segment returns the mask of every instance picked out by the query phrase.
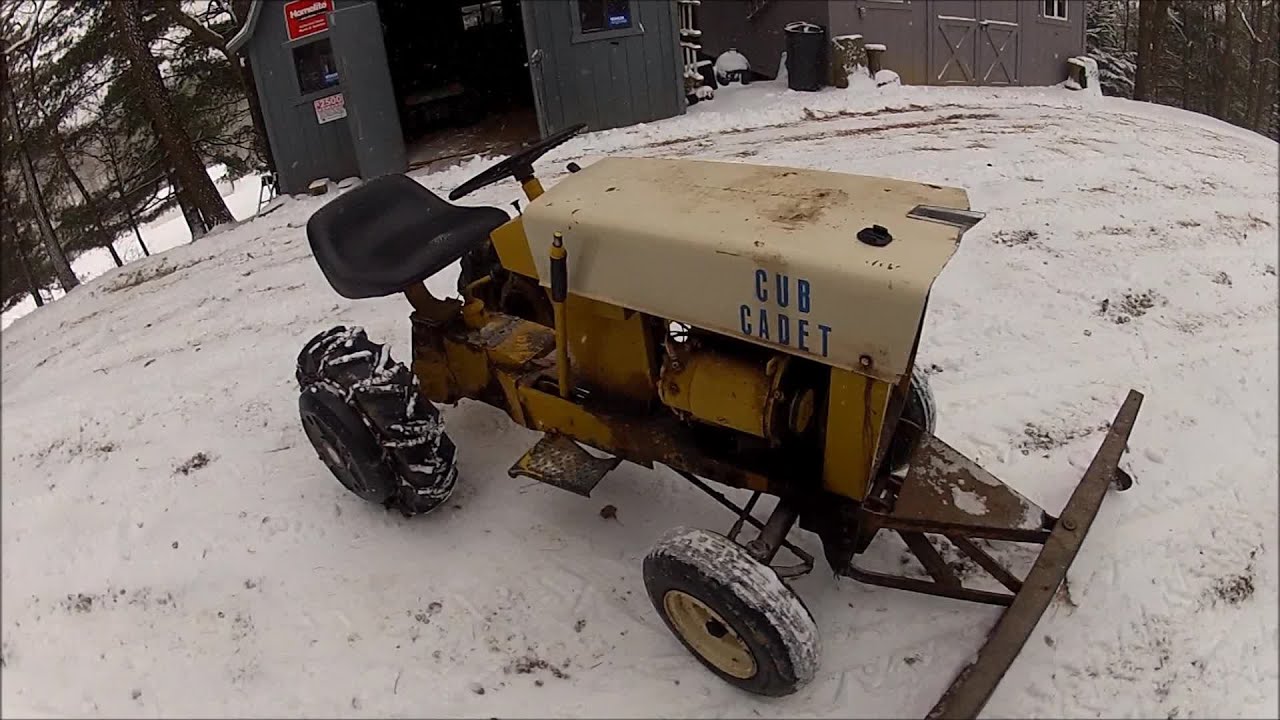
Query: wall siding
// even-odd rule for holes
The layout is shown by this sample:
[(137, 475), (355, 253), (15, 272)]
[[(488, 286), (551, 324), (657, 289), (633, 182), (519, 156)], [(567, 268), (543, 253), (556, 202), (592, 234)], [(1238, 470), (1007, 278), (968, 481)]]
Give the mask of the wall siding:
[(586, 123), (592, 131), (666, 118), (683, 113), (685, 106), (679, 61), (677, 18), (672, 0), (633, 0), (633, 22), (644, 27), (644, 33), (584, 42), (573, 42), (572, 0), (526, 0), (521, 4), (529, 53), (541, 50), (541, 61), (530, 69), (540, 113), (540, 126), (544, 136), (577, 123)]

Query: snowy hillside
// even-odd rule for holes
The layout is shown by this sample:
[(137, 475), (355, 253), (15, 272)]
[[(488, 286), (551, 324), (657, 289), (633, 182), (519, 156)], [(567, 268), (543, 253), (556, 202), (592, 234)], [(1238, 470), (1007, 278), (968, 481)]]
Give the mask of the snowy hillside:
[[(226, 168), (216, 164), (207, 171), (219, 188), (233, 216), (238, 220), (244, 220), (256, 212), (261, 185), (258, 176), (249, 176), (231, 182), (225, 178)], [(153, 221), (141, 227), (140, 231), (150, 252), (155, 253), (167, 250), (190, 241), (190, 231), (178, 208), (174, 208)], [(115, 267), (115, 263), (106, 248), (95, 248), (76, 257), (72, 262), (72, 268), (81, 282), (86, 282)], [(126, 234), (116, 239), (114, 243), (117, 251), (126, 263), (145, 257), (133, 234)], [(27, 295), (0, 317), (0, 328), (6, 328), (15, 320), (37, 309), (34, 300)], [(62, 288), (55, 285), (51, 290), (54, 299), (63, 297)], [(167, 187), (161, 193), (168, 193)]]
[[(538, 436), (470, 401), (442, 410), (460, 454), (461, 485), (447, 508), (413, 521), (386, 514), (347, 495), (316, 457), (298, 424), (293, 362), (303, 342), (334, 323), (357, 324), (407, 362), (409, 307), (402, 297), (349, 302), (331, 291), (311, 257), (302, 226), (326, 198), (301, 198), (226, 232), (115, 269), (1, 332), (3, 612), (0, 711), (7, 716), (279, 715), (412, 717), (921, 717), (980, 644), (999, 610), (837, 580), (822, 566), (796, 583), (824, 636), (815, 682), (781, 701), (743, 695), (707, 673), (668, 633), (645, 597), (639, 563), (653, 541), (675, 524), (727, 530), (730, 515), (670, 472), (623, 464), (587, 499), (506, 475), (506, 469)], [(1130, 492), (1108, 497), (1062, 592), (986, 708), (989, 717), (1274, 717), (1277, 710), (1277, 201), (1277, 145), (1257, 135), (1178, 110), (1050, 90), (903, 89), (797, 94), (763, 83), (725, 89), (681, 118), (581, 137), (551, 154), (538, 167), (550, 187), (571, 158), (584, 165), (608, 153), (707, 158), (883, 175), (967, 187), (973, 207), (986, 213), (935, 286), (918, 364), (929, 369), (939, 408), (938, 435), (1053, 512), (1062, 507), (1130, 386), (1147, 394), (1124, 464), (1137, 482)], [(478, 159), (419, 180), (442, 194), (489, 163)], [(506, 208), (520, 190), (510, 181), (467, 199)], [(897, 563), (906, 550), (883, 539), (868, 554), (873, 562)], [(441, 294), (454, 287), (452, 269), (429, 282)], [(817, 554), (816, 537), (796, 531), (795, 539)]]

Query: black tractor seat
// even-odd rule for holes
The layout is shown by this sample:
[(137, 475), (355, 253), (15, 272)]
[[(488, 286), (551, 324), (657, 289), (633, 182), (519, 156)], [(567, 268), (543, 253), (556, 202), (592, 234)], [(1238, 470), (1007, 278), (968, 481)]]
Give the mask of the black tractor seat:
[(491, 207), (464, 207), (453, 205), (405, 175), (395, 174), (377, 178), (351, 190), (332, 201), (313, 214), (307, 224), (307, 235), (314, 256), (324, 275), (338, 294), (351, 299), (378, 297), (397, 293), (437, 273), (486, 241), (491, 231), (508, 221), (509, 217), (505, 211)]

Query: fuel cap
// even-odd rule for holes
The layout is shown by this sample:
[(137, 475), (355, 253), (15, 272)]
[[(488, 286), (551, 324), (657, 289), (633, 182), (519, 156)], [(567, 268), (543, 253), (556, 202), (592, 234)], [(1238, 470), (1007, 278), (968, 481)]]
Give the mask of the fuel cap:
[(894, 239), (888, 229), (883, 226), (877, 224), (864, 228), (857, 233), (857, 239), (863, 243), (877, 247), (882, 247), (887, 245)]

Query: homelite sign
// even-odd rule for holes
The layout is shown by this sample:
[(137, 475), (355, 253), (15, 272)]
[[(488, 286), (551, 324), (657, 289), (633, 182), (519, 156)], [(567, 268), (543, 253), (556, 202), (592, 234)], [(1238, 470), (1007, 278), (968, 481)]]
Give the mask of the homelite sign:
[(328, 14), (333, 11), (333, 0), (292, 0), (284, 4), (284, 12), (286, 20), (288, 39), (293, 41), (328, 30)]

